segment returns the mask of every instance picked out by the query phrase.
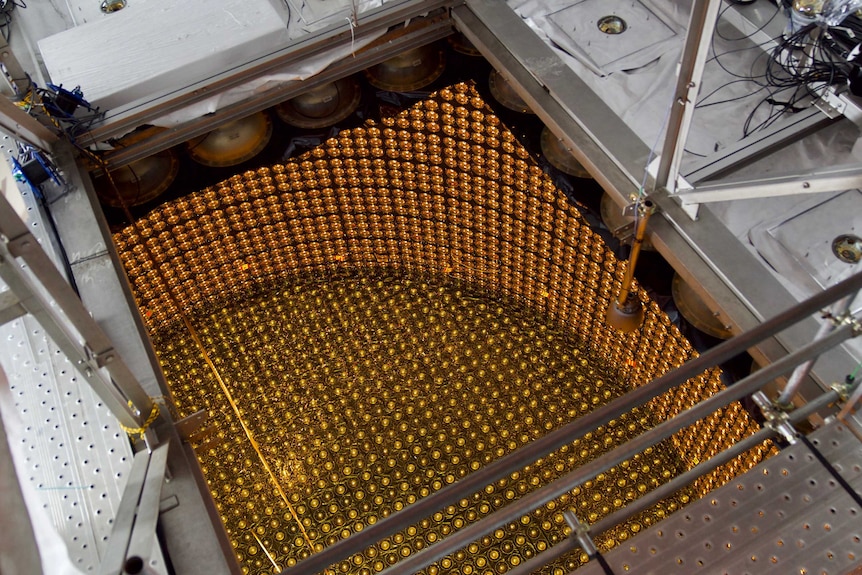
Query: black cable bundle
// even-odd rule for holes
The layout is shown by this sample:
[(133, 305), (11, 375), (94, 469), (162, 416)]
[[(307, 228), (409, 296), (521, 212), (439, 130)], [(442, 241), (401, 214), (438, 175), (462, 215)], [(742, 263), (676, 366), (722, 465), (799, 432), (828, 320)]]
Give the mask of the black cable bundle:
[[(748, 72), (737, 72), (730, 69), (719, 59), (726, 54), (759, 48), (762, 44), (751, 45), (717, 54), (713, 43), (713, 56), (710, 60), (735, 79), (722, 85), (699, 99), (698, 108), (736, 102), (766, 92), (747, 115), (743, 128), (743, 138), (770, 126), (783, 116), (805, 110), (813, 104), (828, 86), (845, 85), (853, 78), (859, 76), (856, 66), (848, 61), (862, 41), (862, 20), (854, 15), (847, 18), (839, 27), (819, 28), (816, 24), (812, 24), (786, 37), (773, 38), (776, 46), (755, 58)], [(744, 95), (720, 100), (711, 99), (718, 93), (732, 84), (751, 82), (756, 88)], [(780, 1), (774, 14), (756, 32), (762, 30), (780, 13), (788, 8)], [(740, 37), (726, 37), (717, 29), (716, 35), (727, 41), (749, 40), (753, 33)], [(763, 67), (763, 72), (755, 72), (759, 67)], [(720, 18), (730, 5), (719, 14)]]

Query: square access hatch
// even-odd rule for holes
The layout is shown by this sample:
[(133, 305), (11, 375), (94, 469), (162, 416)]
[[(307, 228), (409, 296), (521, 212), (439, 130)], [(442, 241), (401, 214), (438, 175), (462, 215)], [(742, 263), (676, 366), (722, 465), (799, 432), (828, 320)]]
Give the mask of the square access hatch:
[(643, 66), (659, 57), (681, 41), (680, 31), (677, 25), (654, 5), (640, 0), (581, 0), (561, 9), (547, 14), (546, 18), (558, 30), (550, 37), (559, 46), (601, 75), (606, 75), (616, 71), (637, 68)]

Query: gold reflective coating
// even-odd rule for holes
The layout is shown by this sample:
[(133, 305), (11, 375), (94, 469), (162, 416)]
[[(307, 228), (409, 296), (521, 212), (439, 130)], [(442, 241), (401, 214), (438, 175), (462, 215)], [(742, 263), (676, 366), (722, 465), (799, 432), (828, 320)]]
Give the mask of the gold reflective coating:
[[(164, 205), (115, 238), (140, 307), (153, 336), (180, 416), (207, 409), (215, 434), (195, 444), (207, 480), (244, 572), (270, 574), (399, 510), (556, 427), (673, 368), (695, 355), (688, 342), (641, 290), (647, 316), (640, 331), (623, 335), (604, 325), (605, 309), (619, 288), (623, 267), (467, 84), (444, 89), (398, 116), (340, 133), (319, 148), (285, 164), (239, 174), (214, 187)], [(567, 533), (561, 512), (570, 507), (591, 523), (752, 432), (755, 426), (736, 403), (446, 559), (426, 572), (501, 573), (560, 541)], [(507, 478), (332, 567), (336, 573), (375, 573), (565, 473), (722, 388), (718, 370), (711, 370), (620, 419)], [(604, 536), (599, 543), (606, 550), (760, 461), (772, 448), (763, 444)], [(576, 552), (545, 570), (563, 574), (585, 559)]]

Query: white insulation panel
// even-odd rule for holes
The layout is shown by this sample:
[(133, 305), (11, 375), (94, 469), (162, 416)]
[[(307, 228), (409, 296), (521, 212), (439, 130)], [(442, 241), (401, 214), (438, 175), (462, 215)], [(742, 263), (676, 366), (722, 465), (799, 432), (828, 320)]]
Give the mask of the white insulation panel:
[(175, 89), (247, 62), (276, 48), (287, 36), (287, 27), (282, 14), (267, 0), (220, 0), (216, 5), (210, 0), (150, 0), (146, 2), (129, 2), (127, 7), (102, 19), (77, 26), (39, 41), (39, 48), (52, 82), (70, 89), (80, 85), (87, 100), (103, 109), (116, 108), (161, 91)]

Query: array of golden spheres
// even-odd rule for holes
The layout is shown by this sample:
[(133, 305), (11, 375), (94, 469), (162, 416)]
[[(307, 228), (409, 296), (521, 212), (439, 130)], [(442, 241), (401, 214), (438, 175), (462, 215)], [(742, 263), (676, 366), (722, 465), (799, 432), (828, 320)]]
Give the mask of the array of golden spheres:
[[(622, 335), (604, 325), (604, 309), (618, 289), (623, 269), (601, 241), (467, 85), (444, 89), (396, 117), (344, 132), (298, 160), (238, 175), (218, 185), (164, 205), (114, 238), (146, 321), (161, 343), (165, 365), (181, 411), (188, 413), (201, 406), (223, 421), (224, 445), (240, 453), (249, 443), (213, 385), (213, 372), (201, 364), (189, 339), (177, 334), (178, 314), (199, 316), (218, 312), (226, 302), (250, 298), (303, 273), (327, 282), (339, 282), (355, 270), (395, 270), (444, 277), (520, 302), (557, 325), (603, 365), (613, 366), (618, 380), (639, 386), (692, 356), (691, 346), (643, 292), (639, 293), (648, 311), (641, 331)], [(295, 533), (266, 526), (270, 513), (285, 515), (277, 503), (251, 509), (216, 488), (215, 493), (247, 568), (268, 562), (267, 545), (256, 540), (278, 532), (295, 542)], [(674, 436), (684, 467), (690, 467), (721, 447), (750, 432), (752, 425), (736, 405)], [(699, 376), (653, 402), (654, 418), (671, 416), (721, 387), (715, 370)], [(248, 355), (242, 348), (258, 338), (233, 325), (224, 333), (217, 327), (205, 346), (232, 339), (219, 369), (240, 369)], [(231, 462), (230, 471), (208, 467), (208, 479), (214, 484), (244, 479), (258, 463), (252, 458), (220, 454), (219, 465)], [(274, 414), (265, 386), (239, 398), (243, 420)], [(760, 459), (762, 450), (741, 458), (703, 480), (696, 489), (699, 494)], [(242, 379), (264, 383), (282, 374), (281, 369), (254, 362)], [(345, 530), (349, 517), (310, 538), (318, 546)], [(280, 474), (292, 477), (309, 463), (282, 457), (277, 466)], [(234, 486), (237, 492), (273, 497), (272, 485), (258, 480), (248, 487)], [(304, 429), (320, 427), (334, 416), (327, 411), (295, 422)], [(307, 399), (324, 405), (327, 387)], [(311, 505), (304, 492), (297, 495), (297, 508)], [(276, 403), (295, 409), (293, 393)], [(267, 344), (281, 350), (278, 337), (269, 334)], [(348, 323), (362, 325), (371, 318), (362, 315)], [(181, 349), (192, 354), (185, 361), (173, 354)], [(235, 509), (246, 509), (248, 517), (237, 519)], [(364, 398), (376, 388), (356, 390)], [(307, 361), (320, 361), (313, 348)], [(177, 379), (192, 373), (195, 379)]]
[[(244, 571), (265, 572), (294, 564), (312, 552), (348, 536), (625, 392), (613, 374), (578, 350), (571, 339), (513, 300), (494, 300), (451, 284), (435, 285), (421, 278), (379, 274), (354, 278), (306, 279), (194, 320), (203, 343), (243, 414), (243, 419), (295, 510), (294, 516), (244, 437), (232, 410), (192, 342), (182, 332), (157, 344), (182, 417), (203, 408), (211, 414), (224, 443), (198, 452), (205, 474)], [(684, 467), (670, 441), (607, 472), (576, 491), (501, 529), (433, 568), (428, 573), (501, 573), (565, 537), (562, 510), (571, 507), (592, 523), (667, 480)], [(333, 567), (337, 573), (375, 573), (552, 480), (654, 425), (645, 411), (634, 411), (516, 474)], [(603, 539), (606, 546), (622, 541), (689, 500), (688, 490), (646, 512)], [(580, 552), (548, 568), (549, 573), (565, 573), (581, 562)]]

